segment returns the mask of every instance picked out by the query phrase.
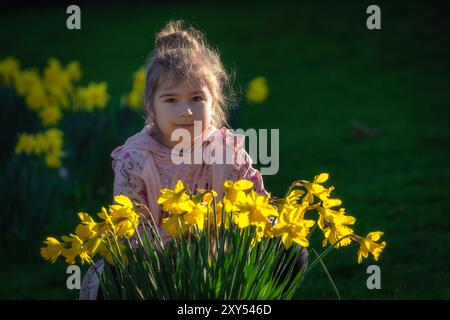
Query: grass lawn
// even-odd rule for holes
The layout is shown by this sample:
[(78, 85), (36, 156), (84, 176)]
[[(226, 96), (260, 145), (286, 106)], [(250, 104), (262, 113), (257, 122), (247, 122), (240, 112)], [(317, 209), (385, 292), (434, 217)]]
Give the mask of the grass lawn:
[[(377, 264), (381, 267), (382, 290), (368, 290), (366, 268), (375, 262), (369, 259), (358, 266), (356, 245), (333, 252), (325, 262), (343, 298), (352, 299), (450, 298), (449, 264), (445, 263), (448, 253), (450, 221), (449, 185), (450, 133), (450, 63), (450, 29), (449, 8), (437, 3), (422, 4), (410, 2), (404, 4), (381, 1), (382, 30), (371, 31), (366, 28), (366, 8), (371, 3), (347, 1), (324, 5), (311, 1), (299, 5), (277, 3), (238, 5), (183, 4), (82, 6), (82, 30), (70, 31), (65, 28), (65, 7), (37, 8), (0, 12), (0, 59), (12, 55), (21, 60), (22, 66), (43, 68), (48, 58), (55, 57), (66, 63), (71, 60), (79, 60), (84, 70), (83, 81), (107, 81), (111, 98), (116, 102), (131, 89), (131, 74), (142, 65), (153, 46), (154, 34), (170, 19), (184, 19), (205, 32), (209, 42), (220, 49), (225, 66), (236, 69), (236, 89), (242, 88), (254, 77), (262, 75), (268, 79), (270, 94), (268, 101), (260, 105), (247, 105), (243, 99), (233, 125), (237, 128), (280, 128), (280, 169), (277, 175), (265, 177), (265, 188), (280, 197), (291, 182), (300, 178), (310, 179), (319, 172), (330, 172), (330, 183), (336, 186), (335, 195), (341, 198), (348, 212), (359, 218), (356, 229), (361, 235), (376, 230), (384, 230), (387, 247)], [(67, 290), (65, 266), (62, 261), (53, 266), (40, 260), (38, 253), (26, 259), (17, 254), (1, 257), (0, 298), (59, 299), (77, 297), (77, 292)], [(95, 157), (104, 163), (105, 192), (93, 195), (88, 203), (67, 203), (41, 234), (66, 233), (75, 223), (77, 210), (96, 210), (109, 201), (112, 190), (112, 173), (109, 155), (106, 151)], [(320, 266), (309, 274), (297, 298), (335, 299), (335, 294)], [(138, 114), (125, 122), (111, 124), (121, 127), (125, 137), (138, 130), (142, 123)], [(375, 136), (358, 136), (360, 126), (372, 128)], [(315, 241), (315, 248), (320, 249), (320, 241)]]

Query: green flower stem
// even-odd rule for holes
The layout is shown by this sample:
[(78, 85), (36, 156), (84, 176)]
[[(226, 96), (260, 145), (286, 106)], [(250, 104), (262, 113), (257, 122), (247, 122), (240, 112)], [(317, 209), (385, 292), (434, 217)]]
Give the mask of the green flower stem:
[[(338, 298), (338, 300), (341, 300), (341, 295), (340, 297), (339, 291), (336, 286), (330, 274), (327, 269), (325, 264), (324, 264), (322, 259), (320, 259), (320, 262), (331, 284)], [(311, 248), (311, 249), (316, 256), (318, 258), (319, 258), (319, 254), (317, 253), (315, 249)]]
[(313, 261), (309, 267), (305, 270), (304, 275), (305, 275), (318, 263), (327, 255), (328, 255), (331, 250), (334, 249), (337, 244), (343, 240), (351, 236), (351, 234), (350, 234), (343, 237), (337, 241), (332, 245), (327, 248), (324, 252), (320, 254), (320, 256)]

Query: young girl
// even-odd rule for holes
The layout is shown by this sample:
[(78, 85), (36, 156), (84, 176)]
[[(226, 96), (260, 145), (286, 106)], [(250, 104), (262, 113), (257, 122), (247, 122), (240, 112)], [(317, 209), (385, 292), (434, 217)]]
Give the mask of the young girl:
[[(181, 21), (175, 21), (167, 24), (163, 30), (157, 34), (154, 51), (149, 58), (146, 70), (146, 78), (144, 102), (147, 116), (146, 124), (142, 130), (128, 139), (125, 144), (112, 151), (112, 166), (115, 174), (114, 185), (114, 195), (123, 194), (129, 197), (132, 201), (146, 205), (149, 209), (158, 225), (164, 241), (169, 241), (170, 237), (163, 231), (161, 210), (157, 202), (162, 188), (173, 188), (179, 179), (194, 193), (199, 189), (214, 189), (221, 197), (223, 181), (246, 179), (253, 182), (253, 188), (256, 192), (266, 195), (261, 174), (252, 167), (252, 160), (243, 147), (243, 138), (232, 133), (225, 127), (229, 99), (225, 91), (229, 86), (229, 79), (217, 52), (208, 46), (201, 33), (191, 27), (185, 30)], [(203, 156), (201, 163), (193, 161), (177, 164), (173, 161), (172, 150), (180, 141), (171, 141), (172, 133), (177, 129), (186, 129), (191, 138), (189, 151), (193, 155), (199, 150)], [(79, 299), (97, 299), (99, 280), (91, 267), (84, 278)], [(216, 164), (206, 160), (205, 152), (211, 144), (222, 147), (225, 153), (231, 154), (233, 161), (222, 161)], [(103, 259), (96, 263), (96, 268), (101, 271), (103, 266)]]

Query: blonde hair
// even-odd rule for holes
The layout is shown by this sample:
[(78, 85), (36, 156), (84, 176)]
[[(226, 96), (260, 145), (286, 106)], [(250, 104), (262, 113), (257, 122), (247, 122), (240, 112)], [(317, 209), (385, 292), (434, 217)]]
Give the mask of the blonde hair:
[(227, 119), (230, 108), (234, 107), (235, 96), (231, 87), (231, 80), (222, 63), (218, 51), (210, 47), (207, 43), (202, 33), (193, 27), (184, 28), (184, 22), (180, 20), (169, 22), (156, 36), (154, 51), (151, 52), (147, 61), (146, 72), (144, 98), (146, 109), (146, 117), (148, 123), (150, 116), (150, 111), (153, 106), (153, 101), (155, 92), (158, 86), (169, 79), (174, 79), (178, 82), (183, 80), (188, 81), (195, 78), (203, 80), (207, 86), (213, 98), (212, 113), (212, 124), (218, 127), (229, 126)]

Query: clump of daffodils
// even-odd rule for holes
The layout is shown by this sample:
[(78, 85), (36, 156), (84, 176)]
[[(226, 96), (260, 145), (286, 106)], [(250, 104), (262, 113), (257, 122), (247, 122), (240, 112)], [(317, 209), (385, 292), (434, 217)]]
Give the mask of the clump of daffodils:
[(104, 108), (109, 100), (109, 96), (107, 92), (107, 86), (105, 82), (97, 83), (90, 83), (87, 87), (76, 86), (82, 76), (82, 70), (78, 61), (71, 61), (64, 67), (60, 61), (54, 58), (50, 58), (47, 65), (41, 74), (35, 69), (31, 69), (21, 70), (19, 61), (12, 56), (0, 61), (0, 83), (6, 86), (13, 85), (16, 92), (25, 99), (26, 106), (31, 110), (36, 112), (41, 120), (44, 126), (50, 126), (58, 124), (62, 117), (64, 112), (70, 109), (77, 111), (83, 110), (87, 111), (91, 111), (96, 108)]
[(169, 216), (163, 220), (163, 225), (170, 235), (175, 236), (189, 232), (196, 228), (203, 230), (208, 222), (214, 227), (214, 220), (208, 217), (208, 213), (214, 212), (213, 203), (217, 211), (217, 227), (227, 226), (229, 219), (239, 229), (252, 227), (256, 229), (254, 242), (259, 242), (264, 238), (281, 238), (283, 244), (287, 250), (295, 243), (304, 247), (308, 247), (312, 228), (317, 225), (322, 232), (324, 239), (322, 243), (324, 247), (328, 244), (332, 247), (338, 248), (348, 246), (352, 241), (361, 245), (358, 254), (358, 263), (361, 263), (363, 258), (367, 258), (370, 253), (377, 262), (381, 252), (386, 247), (386, 242), (377, 243), (384, 232), (377, 231), (369, 233), (365, 238), (356, 234), (352, 228), (356, 221), (355, 217), (347, 215), (344, 208), (338, 208), (343, 203), (340, 199), (331, 197), (333, 186), (327, 188), (323, 186), (330, 176), (326, 173), (320, 173), (311, 181), (299, 180), (292, 184), (285, 198), (272, 199), (268, 196), (261, 196), (253, 190), (253, 182), (246, 180), (241, 180), (236, 182), (228, 181), (224, 183), (224, 195), (220, 202), (215, 203), (216, 194), (214, 191), (195, 196), (191, 196), (181, 181), (177, 183), (174, 190), (168, 189), (161, 190), (162, 194), (158, 201), (162, 208)]
[(75, 110), (84, 110), (90, 112), (97, 108), (100, 109), (104, 109), (109, 99), (109, 96), (107, 92), (107, 86), (106, 82), (96, 83), (92, 82), (87, 86), (78, 88), (75, 95), (75, 102), (74, 106)]
[[(309, 247), (311, 234), (317, 227), (321, 230), (324, 238), (322, 244), (331, 248), (339, 248), (347, 246), (354, 242), (359, 244), (358, 264), (370, 254), (377, 261), (387, 242), (379, 242), (383, 232), (377, 231), (369, 233), (365, 238), (354, 233), (353, 226), (357, 220), (352, 216), (347, 215), (340, 199), (331, 197), (334, 186), (326, 187), (322, 185), (328, 180), (328, 173), (320, 173), (312, 181), (298, 180), (291, 185), (285, 197), (276, 199), (258, 194), (252, 189), (253, 183), (247, 180), (229, 181), (224, 182), (224, 195), (220, 200), (214, 190), (200, 190), (199, 194), (194, 194), (179, 180), (174, 189), (162, 189), (158, 202), (166, 217), (162, 221), (163, 229), (176, 240), (191, 234), (215, 231), (222, 228), (229, 229), (240, 232), (247, 228), (255, 228), (252, 244), (256, 245), (264, 239), (280, 238), (285, 248), (289, 249), (294, 243), (304, 247)], [(92, 263), (93, 256), (98, 253), (114, 265), (113, 255), (119, 256), (124, 249), (119, 239), (132, 237), (137, 229), (140, 215), (136, 210), (140, 205), (135, 206), (130, 199), (123, 195), (119, 195), (115, 197), (116, 204), (103, 209), (98, 215), (103, 221), (97, 223), (88, 213), (78, 213), (81, 221), (74, 233), (63, 237), (61, 241), (49, 236), (45, 242), (47, 246), (41, 249), (41, 254), (44, 258), (53, 262), (62, 254), (68, 263), (75, 263), (76, 257), (82, 262)], [(117, 242), (117, 246), (111, 245)]]
[(45, 259), (53, 263), (62, 255), (68, 264), (74, 264), (78, 261), (84, 264), (85, 262), (92, 264), (93, 258), (97, 253), (104, 258), (113, 266), (117, 260), (126, 263), (124, 243), (116, 242), (117, 239), (126, 238), (131, 238), (135, 232), (139, 221), (139, 215), (130, 199), (123, 195), (119, 195), (114, 198), (116, 204), (110, 205), (107, 210), (104, 206), (98, 215), (101, 220), (96, 222), (88, 213), (82, 212), (78, 213), (80, 223), (76, 226), (75, 231), (67, 236), (62, 236), (60, 240), (54, 237), (47, 237), (44, 243), (47, 246), (41, 248), (41, 256)]
[(85, 87), (77, 85), (82, 78), (82, 70), (79, 61), (72, 61), (64, 66), (58, 59), (50, 58), (47, 65), (41, 73), (35, 69), (29, 69), (21, 70), (20, 61), (13, 57), (8, 57), (0, 61), (0, 85), (12, 87), (19, 96), (23, 97), (27, 108), (36, 113), (41, 121), (43, 127), (48, 128), (47, 133), (34, 135), (24, 133), (20, 135), (16, 148), (16, 153), (21, 153), (45, 155), (47, 167), (57, 168), (62, 165), (61, 159), (63, 155), (61, 150), (62, 140), (62, 134), (58, 129), (49, 127), (58, 125), (66, 111), (92, 111), (96, 109), (104, 109), (109, 100), (106, 82), (92, 83)]
[(62, 158), (65, 154), (62, 150), (63, 138), (63, 133), (61, 130), (54, 128), (50, 128), (44, 132), (33, 135), (25, 133), (21, 134), (15, 149), (15, 154), (21, 154), (23, 153), (28, 154), (41, 155), (45, 156), (46, 165), (51, 168), (57, 168), (61, 166)]

